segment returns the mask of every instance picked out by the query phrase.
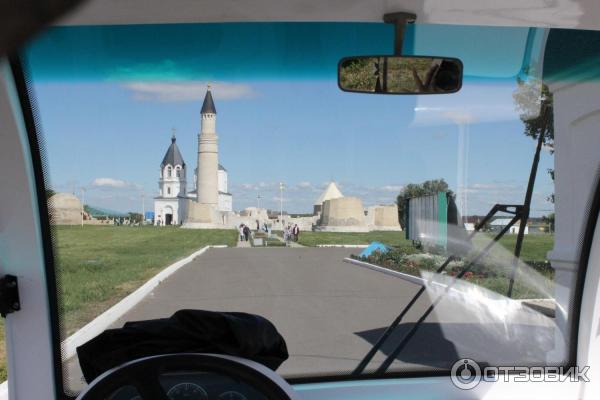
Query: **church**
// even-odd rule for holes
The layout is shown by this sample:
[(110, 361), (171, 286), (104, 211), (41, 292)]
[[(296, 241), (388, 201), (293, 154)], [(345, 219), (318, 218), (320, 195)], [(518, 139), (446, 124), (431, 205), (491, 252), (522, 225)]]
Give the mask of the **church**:
[(206, 227), (223, 225), (227, 224), (227, 216), (232, 212), (233, 200), (228, 190), (228, 172), (218, 161), (218, 151), (216, 129), (216, 110), (210, 89), (208, 87), (201, 110), (201, 128), (198, 138), (198, 165), (194, 170), (192, 191), (187, 188), (187, 166), (177, 145), (175, 133), (173, 133), (170, 144), (160, 165), (158, 185), (160, 194), (154, 199), (154, 225), (180, 225), (185, 223), (191, 227)]

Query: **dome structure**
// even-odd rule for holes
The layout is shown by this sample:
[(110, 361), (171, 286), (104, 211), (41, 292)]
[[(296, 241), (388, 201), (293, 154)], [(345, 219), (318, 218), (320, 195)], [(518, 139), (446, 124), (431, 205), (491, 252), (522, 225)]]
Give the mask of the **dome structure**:
[(52, 223), (58, 225), (72, 225), (81, 223), (82, 214), (82, 203), (75, 195), (68, 193), (57, 193), (48, 199), (48, 205)]
[(323, 231), (346, 232), (367, 232), (368, 228), (365, 222), (365, 215), (362, 200), (356, 197), (343, 197), (324, 201), (318, 229)]

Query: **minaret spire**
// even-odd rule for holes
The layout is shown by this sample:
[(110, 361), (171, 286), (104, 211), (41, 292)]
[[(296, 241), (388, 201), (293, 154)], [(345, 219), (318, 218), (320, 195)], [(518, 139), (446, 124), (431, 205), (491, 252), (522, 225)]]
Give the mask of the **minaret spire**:
[(176, 140), (176, 130), (173, 126), (172, 131), (172, 135), (171, 140), (173, 144)]
[(209, 83), (207, 86), (207, 90), (203, 103), (201, 110), (201, 114), (216, 114), (217, 112), (214, 103), (211, 91), (211, 86)]
[(216, 110), (209, 85), (207, 85), (207, 90), (201, 110), (201, 129), (199, 134), (198, 159), (197, 190), (197, 202), (210, 205), (216, 208), (218, 201), (218, 137), (216, 131)]

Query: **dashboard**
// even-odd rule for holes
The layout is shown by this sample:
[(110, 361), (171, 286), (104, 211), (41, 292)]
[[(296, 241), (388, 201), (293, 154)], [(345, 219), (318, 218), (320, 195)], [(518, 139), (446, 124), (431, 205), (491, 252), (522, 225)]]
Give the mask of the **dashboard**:
[[(200, 373), (200, 372), (179, 372), (175, 373), (167, 373), (160, 375), (159, 381), (169, 400), (268, 400), (265, 396), (249, 385), (240, 381), (236, 381), (231, 377), (211, 372)], [(134, 386), (129, 385), (119, 388), (107, 400), (143, 400)]]

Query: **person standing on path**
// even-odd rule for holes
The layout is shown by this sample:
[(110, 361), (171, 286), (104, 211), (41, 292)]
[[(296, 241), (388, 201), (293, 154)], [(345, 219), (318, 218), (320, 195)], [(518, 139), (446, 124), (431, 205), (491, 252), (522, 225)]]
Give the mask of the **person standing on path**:
[(250, 232), (250, 228), (248, 226), (244, 226), (243, 229), (243, 235), (245, 239), (245, 241), (247, 241), (249, 240)]
[(243, 241), (244, 239), (244, 224), (240, 224), (239, 229), (240, 241)]
[(293, 238), (294, 242), (298, 242), (298, 239), (300, 230), (297, 224), (295, 224), (292, 230), (293, 236)]

